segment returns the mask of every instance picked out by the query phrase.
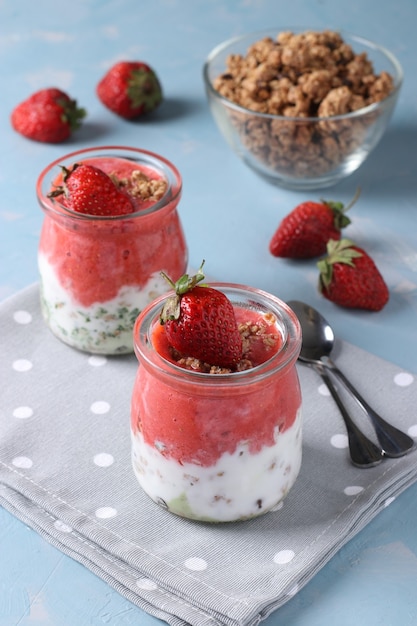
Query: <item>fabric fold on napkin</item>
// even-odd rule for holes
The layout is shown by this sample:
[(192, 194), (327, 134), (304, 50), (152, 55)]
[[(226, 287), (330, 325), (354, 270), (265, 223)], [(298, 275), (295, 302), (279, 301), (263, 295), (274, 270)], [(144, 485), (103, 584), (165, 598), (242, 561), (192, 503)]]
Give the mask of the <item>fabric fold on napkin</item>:
[[(158, 507), (142, 492), (133, 475), (130, 459), (130, 398), (137, 367), (135, 356), (106, 358), (80, 353), (62, 344), (46, 328), (40, 314), (38, 285), (32, 285), (0, 305), (1, 352), (0, 367), (1, 393), (0, 420), (0, 504), (66, 554), (80, 562), (139, 607), (174, 626), (252, 626), (285, 603), (313, 577), (335, 553), (395, 497), (417, 479), (416, 451), (400, 459), (387, 459), (375, 468), (362, 470), (350, 465), (343, 422), (333, 401), (312, 368), (298, 366), (303, 395), (303, 465), (296, 483), (282, 506), (260, 518), (245, 522), (213, 525), (183, 520)], [(338, 342), (335, 361), (381, 415), (417, 438), (417, 377), (348, 343)], [(372, 430), (355, 404), (350, 405), (357, 421), (372, 436)]]

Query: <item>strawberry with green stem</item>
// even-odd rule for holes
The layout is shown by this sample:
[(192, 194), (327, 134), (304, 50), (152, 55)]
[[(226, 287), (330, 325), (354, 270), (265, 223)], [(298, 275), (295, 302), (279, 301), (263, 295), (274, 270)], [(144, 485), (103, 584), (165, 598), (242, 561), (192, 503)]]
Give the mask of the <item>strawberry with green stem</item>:
[(71, 99), (67, 93), (57, 88), (45, 88), (34, 93), (14, 108), (11, 115), (11, 124), (16, 131), (27, 138), (36, 141), (47, 143), (60, 143), (69, 138), (81, 125), (82, 120), (86, 115), (85, 109), (78, 107), (76, 100)]
[(76, 163), (69, 169), (62, 165), (63, 178), (62, 183), (47, 195), (52, 198), (63, 197), (67, 207), (79, 213), (95, 216), (107, 217), (131, 214), (136, 210), (132, 198), (124, 191), (118, 188), (110, 176), (100, 169), (92, 165), (81, 163)]
[(366, 251), (355, 245), (350, 239), (341, 239), (340, 241), (330, 240), (327, 246), (327, 257), (318, 261), (317, 265), (320, 271), (319, 282), (319, 289), (325, 298), (341, 306), (349, 308), (357, 308), (375, 311), (381, 310), (389, 300), (389, 293), (388, 288), (383, 278), (373, 260)]
[(320, 256), (326, 252), (326, 245), (329, 239), (340, 239), (342, 229), (350, 224), (350, 220), (346, 213), (356, 201), (359, 195), (359, 189), (350, 203), (346, 207), (342, 203), (322, 200), (319, 202), (307, 201), (298, 205), (281, 221), (270, 242), (269, 249), (273, 256), (299, 259), (305, 259)]
[(149, 65), (140, 61), (121, 61), (112, 66), (99, 82), (96, 89), (97, 94), (101, 102), (114, 113), (126, 119), (134, 119), (151, 112), (161, 104), (163, 98), (161, 85), (155, 72)]
[(242, 340), (235, 317), (233, 305), (224, 293), (207, 285), (198, 285), (205, 277), (202, 270), (204, 264), (204, 260), (195, 276), (183, 275), (175, 284), (164, 272), (160, 272), (175, 291), (174, 295), (168, 297), (162, 309), (160, 316), (160, 323), (164, 325), (167, 338), (170, 345), (184, 357), (191, 357), (213, 366), (228, 368), (233, 368), (242, 357)]

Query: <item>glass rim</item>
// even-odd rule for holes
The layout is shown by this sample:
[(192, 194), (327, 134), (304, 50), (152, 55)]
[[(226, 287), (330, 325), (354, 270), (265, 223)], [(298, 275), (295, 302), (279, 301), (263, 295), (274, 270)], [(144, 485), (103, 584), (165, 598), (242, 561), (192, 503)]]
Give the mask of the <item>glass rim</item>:
[(205, 284), (226, 293), (233, 304), (247, 304), (238, 300), (233, 300), (230, 293), (253, 296), (252, 305), (255, 311), (257, 303), (262, 310), (262, 303), (268, 303), (269, 307), (276, 316), (281, 333), (283, 342), (279, 350), (264, 362), (252, 368), (241, 371), (215, 374), (190, 370), (177, 365), (163, 357), (153, 348), (151, 340), (151, 333), (164, 302), (174, 292), (170, 291), (160, 296), (141, 311), (136, 320), (133, 332), (133, 341), (135, 353), (139, 363), (156, 370), (161, 376), (173, 379), (180, 377), (194, 385), (209, 386), (240, 386), (258, 382), (278, 371), (284, 369), (292, 362), (296, 361), (301, 348), (301, 326), (295, 313), (284, 301), (272, 294), (257, 288), (235, 283), (219, 282), (206, 282)]
[[(182, 192), (182, 177), (177, 167), (165, 157), (151, 151), (130, 146), (107, 145), (85, 148), (67, 153), (51, 162), (39, 174), (36, 184), (36, 194), (42, 209), (58, 217), (68, 217), (78, 221), (117, 222), (124, 221), (152, 214), (172, 203), (177, 204)], [(65, 206), (55, 199), (49, 198), (42, 188), (47, 176), (58, 166), (77, 157), (87, 158), (89, 154), (98, 158), (105, 156), (134, 160), (129, 155), (140, 155), (149, 160), (149, 166), (158, 165), (173, 175), (176, 182), (176, 187), (174, 192), (172, 182), (165, 176), (168, 184), (168, 188), (163, 197), (146, 209), (141, 209), (129, 214), (106, 216), (95, 215), (80, 213)], [(112, 155), (111, 151), (125, 152), (127, 154)]]

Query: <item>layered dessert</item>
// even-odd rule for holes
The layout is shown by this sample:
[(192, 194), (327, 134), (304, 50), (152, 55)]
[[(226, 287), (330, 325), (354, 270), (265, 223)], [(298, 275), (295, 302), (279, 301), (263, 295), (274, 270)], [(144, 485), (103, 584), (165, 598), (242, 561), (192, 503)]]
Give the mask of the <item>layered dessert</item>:
[(70, 172), (74, 164), (94, 166), (109, 176), (116, 187), (131, 204), (130, 212), (121, 215), (116, 201), (103, 215), (91, 215), (85, 211), (73, 210), (71, 196), (55, 192), (63, 186), (63, 175), (57, 167), (70, 158), (60, 160), (39, 180), (38, 197), (45, 214), (40, 240), (38, 257), (41, 289), (41, 304), (44, 317), (53, 333), (66, 343), (83, 351), (102, 354), (120, 354), (133, 352), (132, 331), (137, 315), (146, 305), (169, 288), (159, 272), (163, 270), (179, 277), (185, 270), (187, 259), (186, 245), (177, 209), (181, 188), (181, 180), (177, 171), (165, 161), (133, 149), (119, 150), (104, 150), (102, 155), (99, 150), (70, 155), (71, 160), (66, 167)]
[(135, 474), (143, 490), (157, 503), (180, 516), (207, 522), (225, 522), (252, 518), (268, 511), (285, 498), (295, 481), (300, 469), (302, 453), (301, 418), (301, 395), (295, 364), (298, 354), (300, 337), (296, 319), (287, 319), (288, 314), (259, 307), (252, 298), (233, 303), (237, 325), (242, 338), (242, 356), (231, 368), (220, 367), (181, 354), (169, 343), (164, 325), (152, 319), (156, 309), (151, 307), (147, 320), (146, 311), (138, 318), (135, 329), (135, 350), (140, 363), (133, 392), (131, 417), (132, 461)]

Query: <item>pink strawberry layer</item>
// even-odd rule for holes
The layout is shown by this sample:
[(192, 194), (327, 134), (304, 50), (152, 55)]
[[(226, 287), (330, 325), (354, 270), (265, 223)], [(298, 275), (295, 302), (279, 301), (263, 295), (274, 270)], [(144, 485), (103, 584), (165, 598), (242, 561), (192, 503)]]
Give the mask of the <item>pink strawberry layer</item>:
[[(73, 221), (64, 215), (60, 221), (50, 218), (44, 220), (40, 242), (40, 251), (53, 267), (62, 286), (70, 292), (75, 301), (84, 306), (89, 306), (98, 302), (106, 302), (116, 297), (121, 287), (126, 285), (142, 288), (153, 274), (163, 269), (176, 279), (185, 271), (186, 246), (176, 207), (177, 199), (154, 213), (114, 220), (104, 220), (90, 219)], [(129, 177), (134, 170), (138, 170), (155, 179), (161, 178), (156, 172), (123, 159), (107, 158), (87, 159), (82, 162), (99, 167), (108, 173), (115, 173), (119, 178)], [(147, 208), (154, 203), (135, 199), (137, 210)], [(55, 184), (60, 182), (58, 177)]]
[[(216, 385), (215, 377), (221, 375), (213, 374), (213, 385), (204, 393), (193, 385), (193, 381), (182, 379), (179, 384), (169, 385), (149, 373), (145, 366), (139, 367), (132, 398), (132, 428), (133, 434), (140, 430), (146, 443), (156, 448), (163, 456), (176, 459), (180, 464), (189, 462), (204, 466), (211, 466), (225, 453), (233, 454), (240, 443), (248, 442), (248, 451), (254, 455), (265, 446), (272, 446), (276, 442), (277, 432), (282, 433), (293, 425), (300, 407), (300, 390), (296, 369), (292, 363), (267, 379), (250, 384), (242, 381), (242, 387)], [(281, 342), (277, 342), (271, 351), (261, 338), (253, 346), (251, 356), (254, 367), (266, 361), (281, 348)], [(169, 346), (162, 326), (157, 324), (154, 329), (152, 339), (153, 346), (162, 357), (169, 359)], [(255, 324), (264, 321), (263, 316), (254, 311), (235, 307), (237, 323), (250, 321)], [(271, 334), (279, 332), (275, 326), (271, 330)]]

